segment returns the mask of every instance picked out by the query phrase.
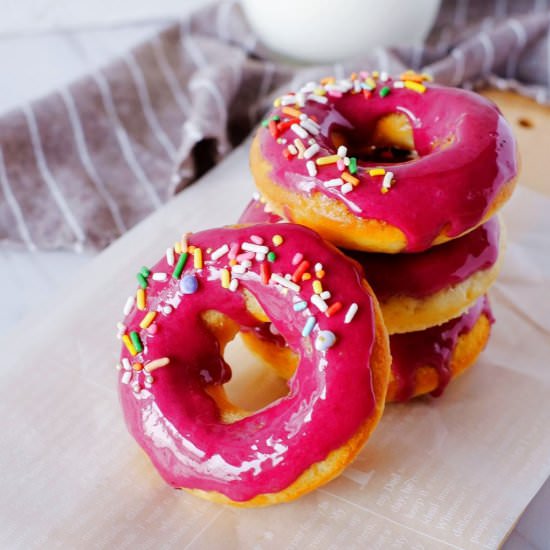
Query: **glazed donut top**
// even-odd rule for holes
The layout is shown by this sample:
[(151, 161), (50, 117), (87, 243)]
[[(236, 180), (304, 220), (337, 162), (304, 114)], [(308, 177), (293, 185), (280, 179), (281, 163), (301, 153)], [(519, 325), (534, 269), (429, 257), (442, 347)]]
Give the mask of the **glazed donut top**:
[[(178, 254), (173, 248), (151, 269), (143, 268), (138, 275), (140, 287), (125, 307), (126, 318), (119, 328), (124, 345), (121, 356), (119, 389), (128, 427), (167, 482), (174, 486), (218, 491), (235, 501), (246, 501), (260, 494), (278, 492), (294, 481), (308, 466), (325, 459), (330, 452), (340, 447), (362, 427), (376, 408), (370, 360), (375, 336), (373, 297), (365, 290), (361, 273), (352, 262), (308, 228), (291, 224), (269, 224), (210, 230), (186, 236)], [(289, 384), (289, 395), (233, 423), (226, 423), (207, 388), (221, 385), (231, 378), (231, 369), (223, 360), (218, 340), (202, 321), (204, 313), (211, 310), (221, 312), (245, 329), (262, 323), (247, 310), (247, 292), (253, 295), (291, 348), (300, 354), (300, 364)]]
[[(345, 251), (345, 253), (357, 261), (364, 269), (367, 280), (372, 287), (378, 299), (383, 302), (394, 296), (408, 296), (421, 299), (434, 294), (439, 291), (461, 283), (477, 272), (488, 269), (496, 263), (499, 254), (500, 222), (498, 216), (492, 218), (480, 227), (461, 237), (431, 248), (424, 252), (412, 254), (395, 254), (369, 253), (357, 251)], [(283, 219), (269, 211), (268, 205), (255, 197), (247, 206), (239, 218), (239, 223), (275, 223)]]
[[(259, 129), (257, 137), (262, 155), (271, 167), (271, 180), (277, 185), (301, 194), (320, 193), (345, 205), (350, 213), (357, 217), (382, 221), (400, 229), (407, 239), (406, 251), (426, 250), (442, 232), (451, 237), (456, 237), (477, 226), (483, 221), (493, 200), (505, 185), (516, 177), (518, 169), (517, 149), (511, 130), (498, 108), (490, 101), (472, 92), (427, 83), (422, 75), (407, 73), (395, 81), (384, 74), (362, 72), (344, 80), (325, 79), (319, 83), (310, 82), (294, 93), (286, 94), (275, 101), (275, 108)], [(417, 158), (391, 163), (362, 159), (359, 149), (370, 140), (378, 122), (389, 114), (405, 114), (411, 126)], [(347, 146), (335, 146), (334, 134), (347, 136)]]

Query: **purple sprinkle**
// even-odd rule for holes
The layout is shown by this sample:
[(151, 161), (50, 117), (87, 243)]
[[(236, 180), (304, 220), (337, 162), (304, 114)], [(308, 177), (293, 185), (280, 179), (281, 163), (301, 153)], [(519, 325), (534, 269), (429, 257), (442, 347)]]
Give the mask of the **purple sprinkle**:
[(193, 275), (185, 275), (180, 281), (180, 289), (183, 294), (192, 294), (196, 292), (198, 288), (198, 279)]

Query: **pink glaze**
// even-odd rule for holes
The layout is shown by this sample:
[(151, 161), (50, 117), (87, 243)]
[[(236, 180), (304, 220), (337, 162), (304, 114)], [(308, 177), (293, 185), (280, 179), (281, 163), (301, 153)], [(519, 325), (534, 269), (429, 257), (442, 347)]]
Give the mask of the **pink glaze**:
[[(518, 170), (517, 148), (511, 129), (497, 107), (490, 101), (472, 92), (429, 84), (424, 94), (404, 88), (393, 88), (394, 81), (379, 83), (368, 100), (363, 93), (350, 91), (337, 98), (327, 95), (328, 102), (322, 105), (310, 99), (313, 94), (305, 92), (306, 102), (300, 111), (319, 124), (319, 133), (302, 139), (307, 146), (312, 139), (321, 147), (312, 160), (337, 153), (330, 137), (334, 130), (346, 133), (351, 149), (370, 139), (377, 121), (389, 113), (403, 113), (410, 119), (418, 159), (387, 164), (359, 159), (357, 177), (361, 182), (347, 195), (338, 187), (326, 188), (322, 183), (342, 175), (336, 163), (317, 167), (317, 176), (309, 176), (305, 159), (295, 155), (286, 160), (282, 153), (297, 136), (292, 129), (282, 130), (276, 140), (268, 128), (260, 127), (258, 134), (261, 152), (272, 168), (270, 176), (273, 182), (293, 192), (308, 196), (318, 192), (345, 205), (352, 214), (358, 217), (386, 222), (400, 229), (407, 238), (406, 251), (420, 251), (428, 249), (442, 230), (452, 237), (460, 235), (478, 225), (486, 215), (489, 206), (506, 183), (516, 177)], [(367, 170), (380, 166), (394, 173), (393, 185), (386, 194), (381, 192), (382, 176), (369, 176)], [(290, 118), (280, 107), (273, 110), (269, 117), (278, 116), (282, 122)], [(383, 85), (392, 89), (387, 97), (381, 97), (379, 93)], [(285, 216), (292, 221), (292, 210), (285, 209)]]
[[(168, 357), (171, 364), (152, 371), (153, 381), (145, 382), (145, 372), (122, 371), (119, 380), (120, 398), (129, 430), (149, 456), (164, 479), (173, 486), (220, 492), (235, 501), (245, 501), (261, 494), (279, 492), (288, 486), (313, 464), (325, 459), (330, 452), (346, 443), (373, 414), (375, 407), (370, 361), (375, 331), (372, 299), (362, 286), (359, 270), (308, 228), (287, 223), (210, 230), (191, 235), (188, 243), (203, 250), (203, 269), (194, 269), (191, 254), (181, 275), (196, 274), (199, 289), (193, 294), (181, 294), (179, 281), (171, 276), (173, 270), (163, 258), (150, 271), (145, 309), (159, 312), (155, 320), (158, 331), (154, 334), (138, 327), (146, 313), (133, 307), (124, 321), (128, 333), (138, 331), (145, 349), (134, 358), (124, 346), (120, 357), (145, 364), (157, 358)], [(256, 297), (290, 347), (300, 355), (300, 363), (289, 383), (289, 395), (231, 425), (221, 421), (219, 408), (206, 391), (207, 386), (223, 384), (231, 378), (231, 369), (222, 358), (217, 340), (201, 321), (201, 313), (211, 309), (225, 313), (246, 330), (261, 324), (245, 310), (242, 289), (247, 289)], [(326, 273), (321, 284), (333, 294), (328, 302), (341, 301), (344, 309), (329, 319), (310, 303), (313, 279), (301, 283), (299, 292), (284, 289), (277, 283), (262, 284), (260, 276), (260, 262), (253, 259), (251, 269), (239, 277), (239, 288), (234, 292), (221, 287), (220, 270), (229, 266), (227, 253), (213, 262), (207, 249), (214, 251), (226, 243), (235, 253), (235, 243), (251, 242), (252, 236), (259, 237), (277, 257), (269, 266), (272, 273), (293, 274), (296, 268), (290, 263), (298, 251), (313, 265), (321, 261)], [(320, 330), (331, 330), (336, 336), (336, 344), (324, 351), (315, 350), (314, 341)], [(351, 324), (344, 324), (344, 313), (352, 302), (360, 306)], [(318, 323), (309, 336), (301, 336), (308, 315), (313, 315)], [(293, 305), (297, 298), (308, 301), (308, 309), (294, 312)], [(152, 280), (153, 273), (168, 273), (168, 280), (163, 282)], [(278, 247), (272, 244), (273, 235), (281, 235), (285, 241)], [(166, 304), (171, 304), (172, 313), (162, 313)], [(131, 373), (131, 380), (123, 379)]]
[[(459, 284), (478, 272), (488, 269), (494, 265), (498, 258), (499, 248), (500, 226), (498, 218), (494, 217), (475, 230), (463, 236), (420, 253), (395, 255), (370, 253), (355, 251), (344, 252), (360, 263), (365, 271), (367, 280), (372, 287), (379, 300), (383, 302), (394, 296), (408, 296), (421, 299), (432, 295), (439, 291)], [(239, 219), (239, 223), (268, 222), (274, 223), (283, 219), (264, 210), (264, 204), (254, 199), (249, 203)]]
[(414, 395), (416, 372), (422, 367), (430, 367), (436, 370), (438, 377), (438, 387), (432, 392), (432, 396), (439, 396), (443, 393), (451, 378), (450, 359), (460, 336), (469, 332), (474, 326), (481, 315), (485, 315), (491, 323), (494, 322), (487, 296), (483, 296), (463, 315), (444, 324), (421, 331), (415, 332), (391, 335), (390, 342), (392, 357), (392, 373), (399, 387), (395, 400), (406, 401)]

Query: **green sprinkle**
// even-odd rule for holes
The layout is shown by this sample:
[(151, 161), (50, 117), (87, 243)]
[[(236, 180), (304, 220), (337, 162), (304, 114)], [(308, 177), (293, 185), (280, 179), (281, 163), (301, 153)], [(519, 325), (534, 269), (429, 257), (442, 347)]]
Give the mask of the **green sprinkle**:
[(272, 251), (270, 252), (269, 252), (267, 256), (267, 260), (270, 262), (274, 262), (276, 258), (276, 254)]
[(271, 118), (271, 120), (272, 120), (276, 122), (280, 121), (281, 120), (280, 116), (276, 115)]
[(352, 175), (353, 174), (357, 173), (357, 159), (354, 157), (350, 157), (349, 167), (349, 171)]
[(380, 97), (385, 97), (390, 93), (390, 89), (388, 86), (384, 86), (380, 91), (379, 93)]
[(144, 277), (148, 277), (150, 275), (150, 271), (148, 267), (144, 266), (142, 266), (140, 270), (140, 272)]
[(132, 331), (131, 333), (130, 331), (130, 338), (135, 348), (138, 353), (143, 351), (143, 345), (139, 335), (136, 331)]
[(261, 124), (264, 128), (268, 127), (269, 123), (269, 121), (270, 120), (266, 119), (262, 121)]
[(181, 254), (176, 265), (172, 274), (172, 278), (179, 279), (186, 263), (188, 257), (188, 253), (186, 252)]
[(148, 287), (148, 283), (146, 279), (143, 275), (142, 273), (138, 273), (136, 276), (139, 284), (141, 288), (145, 289)]

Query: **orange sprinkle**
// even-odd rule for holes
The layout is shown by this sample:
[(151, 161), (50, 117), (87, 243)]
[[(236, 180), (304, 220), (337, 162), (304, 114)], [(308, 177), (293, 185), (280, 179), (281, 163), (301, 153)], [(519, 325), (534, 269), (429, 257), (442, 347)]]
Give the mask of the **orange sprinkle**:
[(304, 273), (302, 276), (302, 281), (306, 281), (311, 279), (312, 277), (313, 276), (309, 273)]
[(302, 114), (301, 111), (292, 107), (287, 106), (282, 109), (283, 114), (299, 119), (300, 115)]
[(319, 270), (315, 273), (318, 279), (322, 279), (325, 275), (325, 271), (323, 270)]
[(143, 364), (137, 362), (132, 364), (132, 367), (134, 370), (139, 372), (140, 371), (143, 369)]
[(345, 181), (350, 183), (355, 186), (359, 184), (360, 180), (347, 172), (343, 172), (340, 177)]
[(236, 259), (232, 259), (228, 261), (230, 266), (234, 266), (238, 263)]
[(332, 84), (334, 84), (336, 80), (335, 81), (335, 77), (326, 77), (322, 79), (321, 79), (320, 83), (323, 85)]
[(332, 316), (342, 309), (342, 307), (343, 307), (341, 302), (336, 302), (330, 306), (329, 307), (326, 311), (325, 314), (326, 314), (328, 318)]
[(310, 266), (310, 262), (306, 260), (303, 260), (298, 266), (292, 276), (292, 280), (294, 283), (298, 283), (301, 279), (303, 274), (308, 270)]
[(262, 283), (267, 284), (269, 283), (270, 278), (271, 274), (269, 264), (266, 262), (262, 262), (260, 265), (260, 271)]

